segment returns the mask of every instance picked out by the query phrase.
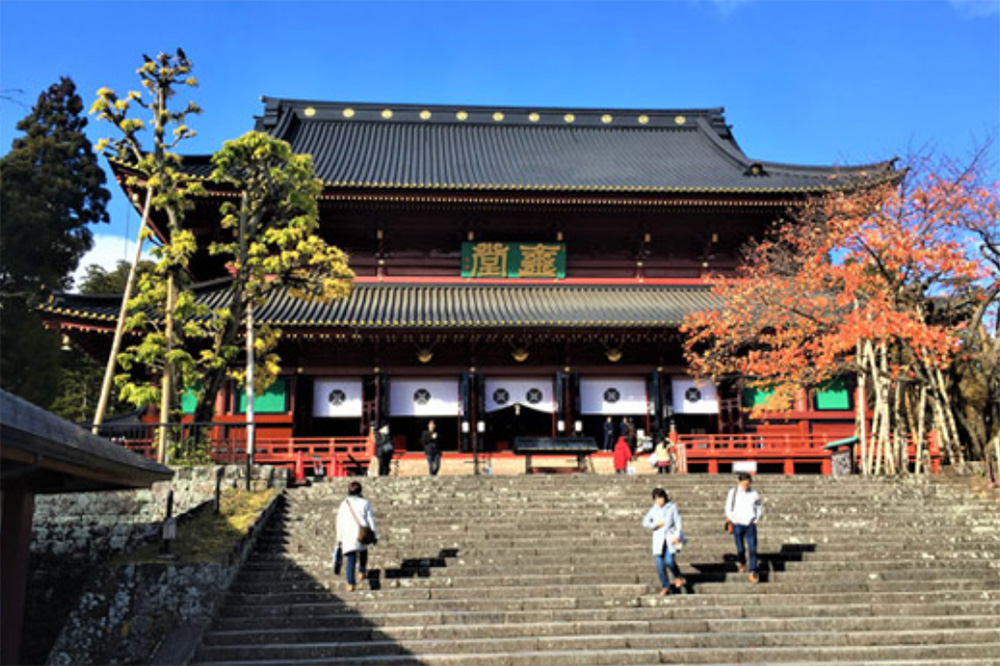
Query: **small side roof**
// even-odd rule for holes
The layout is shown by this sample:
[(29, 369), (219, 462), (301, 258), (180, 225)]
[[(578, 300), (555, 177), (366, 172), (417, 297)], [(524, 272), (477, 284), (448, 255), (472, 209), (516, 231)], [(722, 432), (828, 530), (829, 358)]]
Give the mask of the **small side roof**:
[(6, 391), (0, 390), (0, 456), (2, 463), (0, 474), (4, 488), (15, 488), (32, 493), (56, 493), (148, 487), (155, 482), (168, 480), (174, 475), (171, 469), (148, 460), (55, 415)]

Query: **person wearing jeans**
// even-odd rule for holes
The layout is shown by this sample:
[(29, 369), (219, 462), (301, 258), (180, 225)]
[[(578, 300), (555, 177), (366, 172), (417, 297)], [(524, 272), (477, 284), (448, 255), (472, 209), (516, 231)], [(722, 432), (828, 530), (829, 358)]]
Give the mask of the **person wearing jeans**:
[(757, 565), (757, 525), (762, 515), (761, 499), (759, 493), (751, 487), (752, 479), (748, 473), (740, 473), (736, 486), (730, 489), (726, 499), (725, 510), (726, 521), (730, 526), (736, 544), (739, 573), (747, 572), (747, 556), (749, 553), (749, 581), (756, 584), (759, 580)]
[[(362, 496), (362, 487), (360, 482), (354, 481), (349, 484), (348, 495), (341, 503), (337, 511), (336, 525), (338, 548), (343, 555), (348, 593), (356, 590), (356, 569), (360, 559), (362, 579), (367, 575), (367, 543), (361, 543), (360, 534), (362, 527), (370, 527), (374, 536), (373, 546), (378, 541), (374, 516), (370, 502)], [(334, 564), (336, 569), (337, 558), (335, 553)]]
[(427, 427), (421, 435), (421, 442), (427, 460), (429, 475), (434, 477), (438, 474), (441, 463), (441, 454), (435, 422), (431, 420), (427, 423)]
[(680, 573), (676, 558), (685, 540), (682, 533), (682, 520), (676, 504), (671, 503), (665, 489), (657, 488), (652, 491), (654, 503), (642, 520), (642, 526), (652, 531), (652, 550), (661, 587), (660, 595), (669, 595), (672, 587), (682, 591), (685, 582)]

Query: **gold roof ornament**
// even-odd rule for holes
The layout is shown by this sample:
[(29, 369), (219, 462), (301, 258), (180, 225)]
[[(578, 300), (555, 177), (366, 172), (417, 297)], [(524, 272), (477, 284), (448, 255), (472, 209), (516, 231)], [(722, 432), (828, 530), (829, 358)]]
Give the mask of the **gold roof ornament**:
[(539, 121), (540, 120), (540, 116), (537, 112), (533, 112), (529, 114), (528, 118), (530, 122), (534, 123)]
[(468, 119), (469, 115), (466, 111), (462, 110), (461, 110), (457, 112), (456, 113), (456, 118), (460, 121), (464, 121)]
[(572, 123), (574, 122), (576, 118), (575, 114), (571, 113), (568, 113), (564, 115), (564, 121), (567, 123)]
[(498, 122), (504, 120), (505, 115), (501, 112), (498, 111), (493, 114), (493, 120)]
[(643, 125), (648, 124), (649, 120), (648, 116), (644, 114), (638, 116), (638, 122)]
[(353, 118), (355, 114), (355, 112), (353, 108), (348, 107), (343, 110), (342, 113), (345, 118)]
[(601, 118), (602, 123), (609, 124), (613, 121), (613, 116), (610, 114), (605, 114), (601, 116)]
[(686, 117), (683, 115), (677, 115), (674, 119), (675, 124), (680, 125), (684, 125), (686, 122)]
[(425, 109), (426, 110), (422, 110), (419, 114), (419, 117), (423, 120), (429, 120), (432, 116), (432, 115), (430, 111)]
[(306, 107), (303, 112), (305, 116), (310, 117), (312, 117), (316, 115), (316, 110), (315, 108), (310, 106), (311, 107)]
[(393, 116), (393, 111), (390, 109), (384, 109), (381, 113), (382, 118), (387, 119), (391, 119)]

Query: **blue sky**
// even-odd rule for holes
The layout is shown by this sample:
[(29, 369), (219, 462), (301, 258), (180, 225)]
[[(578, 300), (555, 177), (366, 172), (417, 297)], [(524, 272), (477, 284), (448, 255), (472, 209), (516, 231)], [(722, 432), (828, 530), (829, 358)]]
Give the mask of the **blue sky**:
[[(881, 160), (927, 146), (960, 158), (1000, 126), (1000, 0), (785, 2), (758, 0), (647, 2), (197, 2), (124, 2), (0, 0), (0, 89), (24, 104), (0, 101), (0, 152), (8, 151), (16, 123), (42, 90), (62, 75), (71, 75), (88, 106), (102, 84), (121, 92), (139, 87), (135, 72), (143, 54), (185, 48), (201, 85), (191, 95), (206, 111), (192, 122), (199, 135), (183, 152), (208, 153), (251, 128), (263, 95), (322, 100), (616, 108), (723, 107), (745, 153), (757, 159), (808, 164), (858, 163)], [(125, 243), (113, 237), (135, 234), (137, 219), (115, 187), (111, 224), (98, 230), (112, 257), (124, 257)], [(108, 135), (108, 127), (93, 122), (87, 130), (93, 140)]]

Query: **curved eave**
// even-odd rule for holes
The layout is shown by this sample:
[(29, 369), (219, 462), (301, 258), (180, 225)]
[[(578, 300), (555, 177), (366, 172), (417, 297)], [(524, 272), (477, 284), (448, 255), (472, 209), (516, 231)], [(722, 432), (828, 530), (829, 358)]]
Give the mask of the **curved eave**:
[[(480, 194), (486, 192), (508, 193), (515, 192), (552, 195), (567, 194), (610, 194), (703, 196), (722, 195), (801, 195), (831, 193), (863, 187), (872, 187), (899, 180), (905, 172), (890, 170), (892, 162), (870, 164), (871, 176), (854, 177), (856, 173), (870, 167), (845, 167), (840, 171), (826, 167), (783, 165), (776, 163), (760, 162), (763, 166), (785, 170), (826, 173), (825, 182), (815, 182), (822, 176), (811, 173), (794, 175), (808, 181), (799, 186), (768, 187), (764, 185), (700, 187), (636, 185), (584, 185), (448, 182), (370, 181), (323, 181), (322, 199), (337, 199), (340, 193), (407, 193), (420, 191), (430, 195), (436, 192)], [(220, 197), (235, 196), (236, 190), (231, 184), (213, 180), (209, 175), (189, 172), (190, 179), (214, 189), (205, 195)], [(112, 157), (107, 157), (115, 174), (142, 176), (128, 164)], [(750, 178), (765, 181), (766, 176)], [(547, 201), (549, 197), (543, 197), (540, 201)]]

